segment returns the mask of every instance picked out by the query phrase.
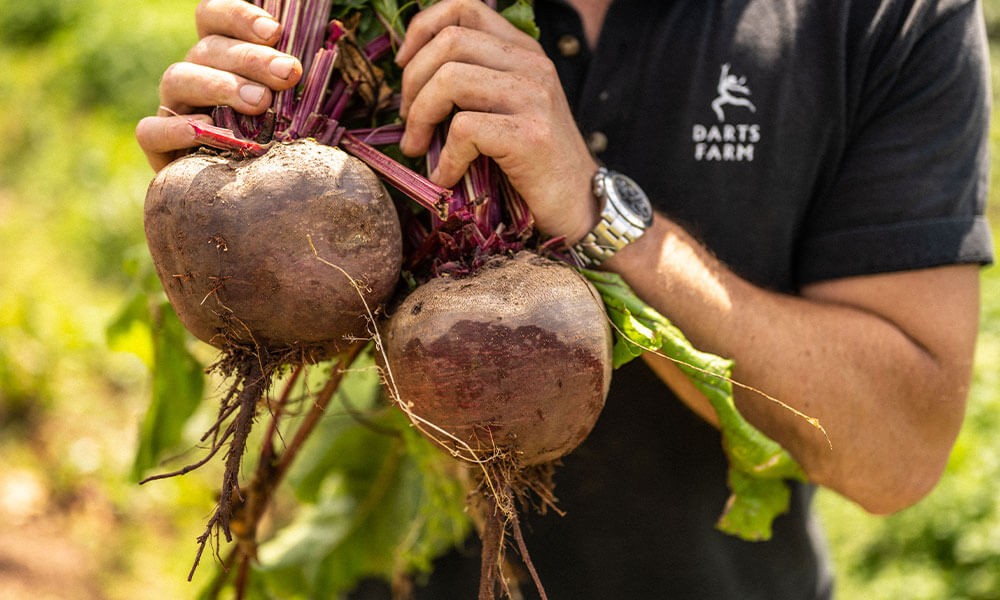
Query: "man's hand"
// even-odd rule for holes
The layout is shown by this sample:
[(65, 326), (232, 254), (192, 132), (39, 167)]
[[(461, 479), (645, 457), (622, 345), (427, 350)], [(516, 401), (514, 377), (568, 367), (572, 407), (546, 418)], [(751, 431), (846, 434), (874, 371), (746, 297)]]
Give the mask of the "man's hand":
[(479, 0), (444, 0), (417, 14), (409, 25), (406, 37), (397, 54), (397, 61), (404, 69), (401, 112), (406, 121), (406, 133), (401, 145), (405, 154), (418, 155), (427, 152), (435, 126), (454, 113), (438, 168), (430, 178), (440, 185), (451, 186), (458, 182), (472, 161), (481, 154), (494, 159), (526, 201), (541, 232), (575, 242), (588, 232), (597, 221), (597, 206), (590, 193), (590, 180), (597, 167), (573, 119), (554, 66), (537, 43)]
[(186, 121), (192, 117), (208, 122), (212, 119), (203, 111), (218, 105), (227, 105), (244, 114), (261, 114), (270, 105), (273, 91), (288, 89), (295, 85), (302, 75), (302, 67), (298, 60), (272, 48), (280, 40), (281, 26), (266, 11), (242, 0), (202, 0), (196, 11), (196, 21), (199, 40), (187, 54), (185, 61), (171, 65), (163, 75), (160, 86), (160, 107), (156, 116), (144, 118), (136, 127), (136, 137), (152, 167), (158, 171), (175, 159), (179, 151), (195, 146), (194, 133)]

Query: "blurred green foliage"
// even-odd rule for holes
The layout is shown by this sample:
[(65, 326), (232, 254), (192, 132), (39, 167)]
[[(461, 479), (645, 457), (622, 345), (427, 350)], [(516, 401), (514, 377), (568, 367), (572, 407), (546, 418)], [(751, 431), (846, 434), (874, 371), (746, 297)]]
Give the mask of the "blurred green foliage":
[[(153, 350), (141, 321), (120, 318), (136, 292), (146, 255), (141, 226), (141, 205), (151, 173), (133, 139), (135, 121), (156, 109), (158, 77), (170, 62), (181, 59), (194, 40), (193, 13), (197, 0), (10, 0), (0, 10), (0, 128), (6, 135), (0, 147), (0, 456), (0, 488), (16, 469), (36, 473), (48, 493), (41, 513), (47, 520), (72, 515), (57, 543), (83, 547), (97, 563), (91, 574), (104, 598), (193, 597), (205, 576), (189, 586), (185, 580), (194, 549), (193, 538), (202, 528), (217, 473), (209, 472), (140, 488), (130, 480), (139, 429), (153, 386), (147, 366)], [(984, 270), (982, 327), (967, 421), (941, 484), (923, 503), (889, 518), (873, 517), (831, 493), (820, 493), (818, 504), (829, 536), (844, 599), (1000, 599), (1000, 504), (995, 483), (1000, 480), (1000, 271)], [(302, 472), (293, 485), (318, 518), (337, 508), (337, 483)], [(1000, 0), (983, 0), (991, 36), (1000, 40)], [(174, 432), (190, 447), (211, 416)], [(994, 161), (1000, 160), (1000, 124), (993, 126)], [(1000, 221), (995, 192), (990, 215), (995, 228)], [(206, 359), (205, 347), (193, 344), (188, 350)], [(106, 334), (110, 324), (119, 323), (110, 346)], [(211, 383), (206, 393), (219, 393), (219, 383)], [(392, 457), (392, 444), (379, 450)]]
[[(300, 456), (288, 482), (301, 506), (289, 524), (260, 546), (258, 574), (269, 593), (258, 597), (292, 599), (336, 598), (338, 593), (345, 593), (366, 577), (377, 577), (390, 581), (398, 574), (429, 572), (432, 559), (463, 541), (472, 528), (464, 509), (465, 488), (448, 470), (450, 458), (442, 462), (442, 453), (412, 428), (403, 413), (393, 408), (371, 411), (377, 404), (374, 398), (356, 390), (340, 390), (350, 397), (352, 409), (368, 411), (364, 423), (351, 415), (323, 419), (304, 456)], [(376, 390), (378, 373), (370, 369), (351, 374), (367, 379), (367, 390)]]
[(74, 19), (79, 16), (82, 3), (66, 0), (36, 0), (32, 2), (7, 2), (0, 14), (0, 38), (9, 46), (38, 46), (44, 44), (55, 34), (69, 27)]
[[(142, 359), (143, 336), (122, 337), (114, 351), (108, 346), (105, 331), (131, 292), (146, 256), (141, 219), (142, 202), (151, 173), (133, 138), (135, 120), (156, 110), (158, 78), (169, 62), (181, 58), (196, 38), (192, 21), (196, 0), (11, 0), (0, 6), (0, 128), (5, 134), (0, 149), (0, 456), (0, 517), (5, 523), (0, 539), (0, 597), (25, 597), (8, 587), (19, 576), (57, 586), (33, 595), (86, 599), (90, 588), (102, 598), (191, 597), (193, 587), (185, 581), (193, 544), (191, 538), (201, 525), (212, 486), (200, 475), (140, 489), (128, 477), (136, 450), (137, 433), (150, 393), (149, 373)], [(73, 547), (89, 558), (51, 574), (60, 552)], [(31, 504), (16, 493), (18, 481), (38, 482)], [(19, 533), (40, 549), (38, 564), (12, 537)]]

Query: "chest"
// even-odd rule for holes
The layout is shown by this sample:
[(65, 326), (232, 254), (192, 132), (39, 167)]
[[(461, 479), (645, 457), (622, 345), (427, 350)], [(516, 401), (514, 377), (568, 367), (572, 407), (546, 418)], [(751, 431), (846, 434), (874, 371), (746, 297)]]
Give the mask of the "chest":
[(594, 154), (607, 165), (630, 174), (647, 190), (657, 208), (684, 225), (740, 274), (762, 283), (783, 289), (791, 286), (790, 274), (797, 240), (811, 202), (833, 174), (846, 134), (847, 118), (843, 40), (838, 39), (836, 9), (825, 3), (789, 1), (665, 1), (617, 0), (610, 6), (596, 50), (570, 42), (581, 33), (581, 25), (567, 5), (537, 3), (545, 47), (555, 62), (578, 123)]

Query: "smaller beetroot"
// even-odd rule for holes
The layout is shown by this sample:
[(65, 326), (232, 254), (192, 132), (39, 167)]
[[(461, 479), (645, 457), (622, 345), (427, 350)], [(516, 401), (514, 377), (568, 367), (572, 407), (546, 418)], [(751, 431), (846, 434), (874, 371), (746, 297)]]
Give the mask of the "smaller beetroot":
[(547, 596), (531, 562), (519, 524), (517, 498), (523, 503), (530, 491), (541, 499), (541, 509), (555, 504), (552, 485), (553, 462), (575, 449), (588, 436), (603, 409), (612, 371), (612, 337), (604, 306), (596, 290), (573, 268), (524, 250), (511, 259), (498, 253), (468, 277), (436, 277), (417, 287), (393, 313), (384, 336), (388, 372), (401, 407), (423, 434), (475, 467), (478, 495), (469, 497), (480, 517), (483, 546), (479, 600), (492, 599), (498, 588), (510, 597), (500, 569), (506, 532), (510, 532), (543, 600)]
[(590, 432), (602, 410), (611, 377), (611, 333), (601, 301), (589, 283), (568, 266), (522, 251), (513, 260), (498, 255), (473, 276), (463, 278), (437, 277), (414, 290), (394, 313), (385, 336), (388, 362), (402, 403), (416, 415), (458, 439), (431, 436), (468, 458), (467, 446), (482, 459), (501, 451), (509, 452), (517, 465), (525, 467), (554, 461), (576, 448)]

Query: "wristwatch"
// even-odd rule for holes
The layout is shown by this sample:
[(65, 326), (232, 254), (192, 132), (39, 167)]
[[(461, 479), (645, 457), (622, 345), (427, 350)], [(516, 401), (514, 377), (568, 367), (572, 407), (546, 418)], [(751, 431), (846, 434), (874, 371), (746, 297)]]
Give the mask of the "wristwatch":
[(653, 222), (653, 212), (649, 199), (635, 181), (625, 175), (600, 167), (592, 179), (592, 192), (602, 206), (601, 217), (597, 225), (572, 247), (573, 253), (584, 267), (595, 268), (641, 236)]

